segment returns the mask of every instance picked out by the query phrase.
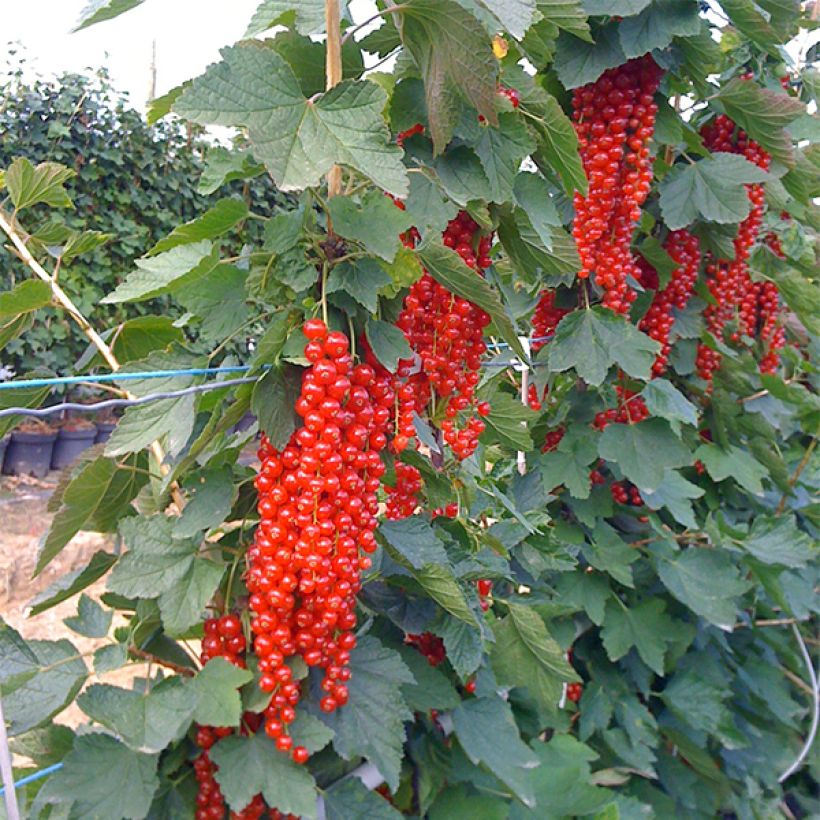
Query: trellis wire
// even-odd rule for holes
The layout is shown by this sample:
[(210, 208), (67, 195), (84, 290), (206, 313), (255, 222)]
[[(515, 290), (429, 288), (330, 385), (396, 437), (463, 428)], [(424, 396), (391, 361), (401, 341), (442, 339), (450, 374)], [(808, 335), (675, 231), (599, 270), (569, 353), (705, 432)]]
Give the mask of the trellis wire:
[[(246, 372), (251, 369), (251, 365), (237, 365), (200, 368), (172, 369), (136, 372), (120, 372), (79, 376), (46, 377), (35, 379), (0, 381), (0, 390), (99, 383), (144, 380), (158, 378), (169, 378), (181, 376), (196, 376)], [(522, 343), (528, 344), (549, 341), (553, 336), (545, 336), (528, 339), (522, 339)], [(489, 342), (487, 348), (499, 350), (509, 349), (510, 345), (503, 342)], [(508, 363), (486, 363), (486, 366), (508, 366)], [(267, 369), (271, 365), (263, 365), (262, 369)]]

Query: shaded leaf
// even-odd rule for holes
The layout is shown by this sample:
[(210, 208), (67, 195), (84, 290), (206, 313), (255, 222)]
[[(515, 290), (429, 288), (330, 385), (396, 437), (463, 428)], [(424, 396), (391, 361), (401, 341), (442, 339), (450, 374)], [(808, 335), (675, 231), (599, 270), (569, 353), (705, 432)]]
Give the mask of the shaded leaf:
[(248, 206), (243, 200), (232, 198), (222, 198), (200, 216), (193, 220), (177, 227), (166, 237), (162, 239), (151, 248), (146, 255), (150, 257), (169, 250), (180, 245), (195, 243), (204, 240), (214, 239), (225, 234), (248, 216)]

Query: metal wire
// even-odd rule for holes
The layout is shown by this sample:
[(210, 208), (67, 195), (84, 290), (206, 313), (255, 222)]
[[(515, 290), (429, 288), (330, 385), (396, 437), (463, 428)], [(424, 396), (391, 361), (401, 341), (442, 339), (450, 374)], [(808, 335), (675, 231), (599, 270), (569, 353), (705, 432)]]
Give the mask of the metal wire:
[(176, 398), (191, 394), (206, 392), (211, 390), (240, 385), (258, 381), (254, 376), (247, 378), (228, 380), (193, 386), (175, 391), (162, 392), (131, 399), (112, 399), (92, 404), (82, 404), (69, 402), (42, 408), (9, 408), (0, 410), (0, 418), (16, 415), (20, 415), (40, 418), (66, 411), (81, 412), (96, 412), (109, 409), (130, 407), (149, 403), (158, 400)]

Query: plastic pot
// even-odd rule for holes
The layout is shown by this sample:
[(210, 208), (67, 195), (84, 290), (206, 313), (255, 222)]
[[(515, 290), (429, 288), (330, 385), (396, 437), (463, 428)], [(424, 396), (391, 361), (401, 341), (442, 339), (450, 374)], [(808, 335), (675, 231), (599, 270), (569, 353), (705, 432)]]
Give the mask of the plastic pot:
[(94, 440), (95, 444), (107, 442), (117, 425), (116, 422), (96, 422), (96, 434)]
[(0, 470), (3, 464), (8, 443), (9, 443), (9, 436), (4, 437), (0, 438)]
[(56, 432), (41, 433), (16, 431), (11, 434), (10, 442), (7, 447), (3, 464), (3, 473), (7, 475), (30, 475), (40, 478), (45, 477), (49, 471), (54, 446), (57, 436)]
[(65, 468), (74, 462), (83, 451), (94, 444), (97, 433), (95, 426), (90, 428), (73, 430), (61, 429), (54, 444), (51, 462), (51, 468), (56, 470)]

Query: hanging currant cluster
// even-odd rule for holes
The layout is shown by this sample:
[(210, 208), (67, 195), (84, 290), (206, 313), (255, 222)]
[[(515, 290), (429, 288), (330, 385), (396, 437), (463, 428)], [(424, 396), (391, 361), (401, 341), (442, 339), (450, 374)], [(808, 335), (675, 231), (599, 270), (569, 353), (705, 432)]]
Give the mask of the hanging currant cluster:
[(662, 77), (662, 71), (649, 54), (606, 72), (595, 82), (575, 90), (573, 101), (573, 115), (589, 189), (586, 197), (577, 192), (574, 197), (575, 215), (573, 233), (581, 259), (580, 278), (585, 279), (594, 274), (596, 283), (604, 292), (603, 304), (617, 313), (627, 313), (636, 295), (628, 283), (630, 276), (637, 280), (638, 270), (630, 249), (633, 233), (641, 215), (641, 207), (650, 191), (652, 176), (649, 143), (652, 137), (657, 109), (654, 97)]
[(384, 449), (395, 396), (389, 378), (378, 375), (368, 363), (353, 365), (348, 338), (340, 332), (329, 332), (323, 321), (314, 319), (304, 323), (305, 355), (311, 365), (304, 374), (295, 412), (304, 420), (281, 453), (264, 438), (259, 453), (262, 465), (257, 480), (260, 521), (253, 547), (248, 552), (247, 586), (251, 596), (253, 646), (262, 674), (259, 687), (273, 696), (265, 712), (265, 730), (281, 751), (291, 751), (295, 762), (305, 763), (309, 754), (303, 746), (294, 747), (287, 727), (294, 721), (301, 691), (286, 660), (299, 655), (309, 667), (323, 668), (321, 710), (331, 712), (348, 701), (349, 653), (355, 647), (356, 595), (360, 588), (360, 572), (372, 563), (365, 553), (374, 553), (378, 487), (385, 468), (379, 454)]

